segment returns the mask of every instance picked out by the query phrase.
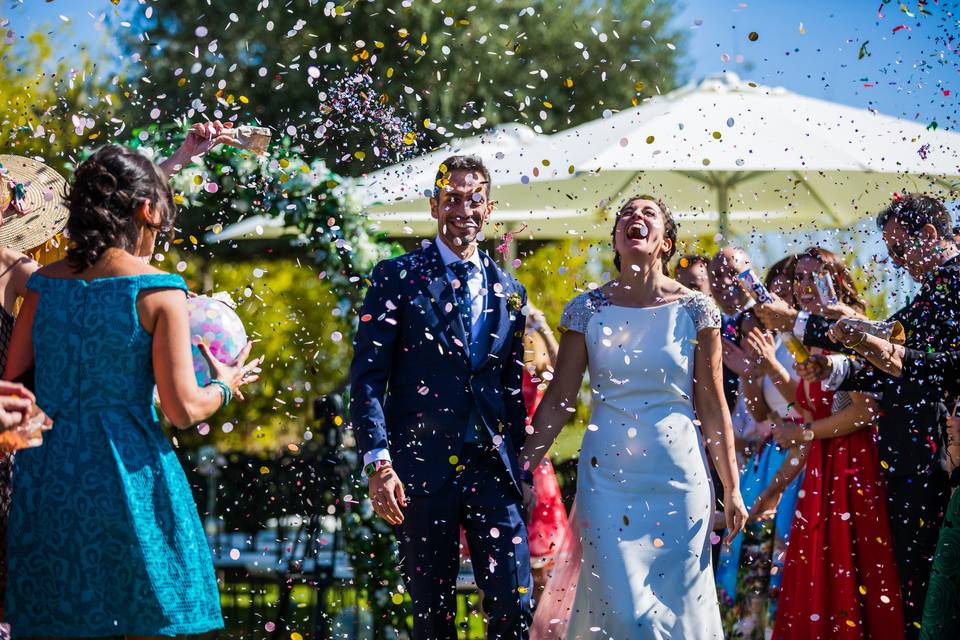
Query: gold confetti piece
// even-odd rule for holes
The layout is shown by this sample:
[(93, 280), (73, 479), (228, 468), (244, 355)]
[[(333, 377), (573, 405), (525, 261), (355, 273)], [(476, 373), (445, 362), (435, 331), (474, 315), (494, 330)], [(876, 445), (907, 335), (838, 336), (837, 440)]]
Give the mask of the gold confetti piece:
[(297, 632), (292, 632), (290, 638), (291, 636), (291, 640), (303, 640), (303, 638), (301, 634)]
[(653, 135), (650, 135), (646, 137), (646, 142), (647, 144), (651, 144), (654, 142), (655, 138)]
[(524, 594), (528, 592), (528, 588), (524, 587), (525, 586), (521, 586), (519, 587), (518, 588), (518, 592), (522, 594)]
[(866, 587), (862, 585), (859, 587), (859, 591), (861, 595), (866, 595), (867, 591)]
[(174, 200), (175, 204), (179, 205), (183, 204), (185, 200), (183, 196), (180, 194), (175, 194), (174, 196)]
[(392, 603), (396, 605), (399, 605), (403, 603), (403, 598), (402, 594), (397, 593), (393, 593), (395, 594), (392, 594), (391, 599)]
[(425, 45), (427, 43), (428, 39), (427, 34), (425, 33), (423, 33), (420, 40), (421, 44), (421, 45)]
[(457, 455), (451, 455), (448, 459), (449, 463), (452, 465), (457, 465), (459, 459)]
[(196, 237), (192, 235), (190, 235), (189, 238), (190, 242), (195, 245), (198, 244), (198, 241)]
[(240, 95), (239, 97), (239, 101), (244, 104), (248, 104), (249, 103), (249, 99), (245, 96), (244, 95)]
[(564, 83), (567, 88), (571, 88), (574, 86), (574, 82), (571, 78), (567, 78)]
[(270, 471), (268, 467), (264, 466), (261, 466), (259, 470), (262, 475), (270, 474), (269, 473)]
[(856, 626), (856, 622), (848, 619), (847, 621), (846, 619), (846, 625), (852, 628)]
[(720, 139), (722, 134), (718, 131), (714, 131), (711, 136), (715, 139)]
[(653, 542), (654, 547), (658, 548), (662, 548), (664, 546), (664, 542), (659, 538), (655, 538)]
[(399, 28), (398, 33), (399, 37), (405, 39), (407, 38), (409, 34), (408, 30), (404, 28)]
[(752, 42), (754, 42), (758, 40), (759, 36), (760, 35), (756, 32), (750, 32), (748, 35), (748, 39)]

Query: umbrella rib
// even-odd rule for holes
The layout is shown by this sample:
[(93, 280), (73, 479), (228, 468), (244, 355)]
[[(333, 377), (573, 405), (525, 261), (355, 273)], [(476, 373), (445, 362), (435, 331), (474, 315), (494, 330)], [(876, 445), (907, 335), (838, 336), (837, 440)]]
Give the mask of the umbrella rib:
[(632, 173), (628, 179), (608, 198), (606, 204), (602, 207), (598, 208), (597, 212), (598, 214), (606, 210), (608, 205), (615, 200), (617, 196), (621, 195), (628, 186), (637, 179), (642, 172), (640, 170)]
[(828, 213), (834, 223), (841, 226), (843, 224), (838, 214), (809, 183), (808, 181), (804, 180), (799, 171), (792, 171), (791, 173), (802, 185), (808, 193), (822, 208), (827, 213)]

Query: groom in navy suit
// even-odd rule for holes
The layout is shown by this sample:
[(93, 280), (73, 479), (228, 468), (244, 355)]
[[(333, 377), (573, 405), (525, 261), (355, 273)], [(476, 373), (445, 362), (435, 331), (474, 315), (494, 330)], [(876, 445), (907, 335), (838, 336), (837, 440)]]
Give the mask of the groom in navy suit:
[(455, 640), (456, 586), (459, 564), (459, 528), (463, 526), (488, 622), (488, 638), (526, 639), (530, 622), (532, 581), (526, 528), (522, 512), (522, 481), (517, 459), (525, 438), (526, 413), (521, 392), (525, 295), (523, 287), (477, 247), (477, 238), (495, 206), (490, 197), (490, 174), (478, 157), (453, 155), (441, 164), (430, 205), (438, 226), (437, 238), (402, 256), (381, 262), (374, 269), (360, 315), (351, 370), (351, 417), (376, 513), (396, 528), (400, 544), (400, 565), (414, 605), (414, 639), (419, 640)]

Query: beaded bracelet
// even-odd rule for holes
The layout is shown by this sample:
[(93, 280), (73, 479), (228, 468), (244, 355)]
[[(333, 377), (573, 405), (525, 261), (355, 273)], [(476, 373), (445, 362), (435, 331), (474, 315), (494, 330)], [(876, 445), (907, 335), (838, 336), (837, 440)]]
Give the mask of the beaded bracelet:
[(228, 406), (232, 399), (232, 391), (226, 383), (217, 379), (211, 379), (210, 384), (218, 387), (222, 397), (221, 408)]

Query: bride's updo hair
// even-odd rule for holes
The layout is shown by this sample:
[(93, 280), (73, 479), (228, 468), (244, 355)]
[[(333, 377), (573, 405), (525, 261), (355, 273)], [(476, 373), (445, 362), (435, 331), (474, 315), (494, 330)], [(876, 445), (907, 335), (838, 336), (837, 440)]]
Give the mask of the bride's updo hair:
[(66, 196), (69, 212), (66, 231), (71, 244), (67, 256), (68, 262), (75, 271), (79, 272), (93, 265), (108, 248), (118, 247), (130, 252), (135, 249), (140, 233), (140, 226), (135, 215), (138, 208), (147, 200), (160, 215), (161, 224), (149, 226), (158, 231), (168, 232), (172, 229), (176, 214), (172, 193), (160, 169), (150, 160), (134, 150), (111, 144), (101, 148), (77, 168), (72, 185), (68, 188)]
[(615, 218), (612, 233), (612, 239), (614, 247), (614, 264), (617, 270), (621, 272), (621, 257), (615, 248), (616, 227), (623, 209), (632, 202), (638, 200), (647, 200), (653, 202), (658, 206), (664, 225), (664, 237), (671, 240), (671, 247), (668, 251), (661, 254), (662, 267), (664, 275), (669, 275), (668, 264), (676, 252), (677, 246), (678, 225), (674, 218), (672, 213), (662, 199), (649, 195), (639, 195), (630, 197), (618, 212)]

